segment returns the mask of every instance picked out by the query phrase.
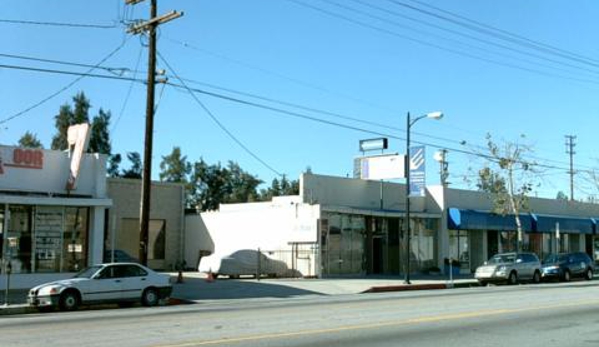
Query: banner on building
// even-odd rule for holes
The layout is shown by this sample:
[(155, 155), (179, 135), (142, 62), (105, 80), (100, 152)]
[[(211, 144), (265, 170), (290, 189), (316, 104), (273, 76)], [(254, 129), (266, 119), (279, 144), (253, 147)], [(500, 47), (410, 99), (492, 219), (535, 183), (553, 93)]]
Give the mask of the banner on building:
[(425, 197), (425, 186), (426, 182), (425, 171), (425, 146), (416, 146), (409, 149), (409, 173), (410, 177), (409, 196), (418, 196)]

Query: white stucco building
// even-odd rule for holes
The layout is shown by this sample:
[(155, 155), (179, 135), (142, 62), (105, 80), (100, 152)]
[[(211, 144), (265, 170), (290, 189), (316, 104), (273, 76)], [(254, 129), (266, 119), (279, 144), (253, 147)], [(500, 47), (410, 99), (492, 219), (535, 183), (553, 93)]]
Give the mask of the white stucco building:
[[(300, 176), (300, 192), (298, 196), (278, 197), (269, 202), (222, 205), (218, 211), (186, 215), (186, 260), (188, 265), (197, 265), (199, 257), (213, 252), (224, 255), (240, 249), (259, 249), (268, 256), (287, 262), (287, 266), (306, 276), (321, 276), (345, 274), (397, 274), (406, 271), (407, 239), (404, 234), (405, 212), (405, 186), (401, 184), (382, 182), (308, 174)], [(427, 271), (437, 268), (443, 270), (447, 258), (458, 259), (461, 273), (469, 273), (494, 253), (516, 250), (516, 228), (513, 216), (502, 216), (491, 213), (493, 205), (490, 197), (482, 192), (452, 189), (440, 186), (428, 186), (423, 197), (411, 197), (410, 272)], [(530, 211), (522, 215), (524, 248), (542, 256), (555, 251), (584, 251), (593, 255), (599, 205), (559, 200), (530, 198)], [(561, 231), (556, 234), (556, 225)]]

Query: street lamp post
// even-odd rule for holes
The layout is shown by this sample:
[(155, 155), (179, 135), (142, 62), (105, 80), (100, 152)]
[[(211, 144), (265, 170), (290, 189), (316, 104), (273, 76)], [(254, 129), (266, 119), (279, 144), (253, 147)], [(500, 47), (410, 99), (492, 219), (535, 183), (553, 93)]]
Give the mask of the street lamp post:
[(439, 120), (443, 117), (443, 112), (433, 112), (425, 114), (415, 118), (412, 120), (409, 111), (407, 114), (407, 125), (406, 148), (406, 158), (405, 163), (406, 185), (405, 193), (406, 205), (406, 240), (407, 238), (406, 247), (406, 259), (405, 284), (411, 284), (410, 279), (410, 252), (411, 248), (410, 245), (411, 239), (410, 216), (410, 171), (411, 167), (410, 148), (410, 129), (419, 119), (428, 118)]

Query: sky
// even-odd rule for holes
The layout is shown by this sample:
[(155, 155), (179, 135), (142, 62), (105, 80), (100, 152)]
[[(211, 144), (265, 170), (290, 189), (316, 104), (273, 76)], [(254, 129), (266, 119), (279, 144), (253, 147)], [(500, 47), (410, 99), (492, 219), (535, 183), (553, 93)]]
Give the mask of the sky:
[[(160, 26), (158, 34), (158, 69), (164, 69), (171, 85), (157, 85), (152, 178), (158, 178), (160, 160), (178, 145), (191, 163), (202, 158), (210, 164), (234, 162), (268, 184), (281, 174), (293, 180), (308, 169), (317, 174), (351, 177), (360, 139), (389, 137), (389, 153), (405, 153), (406, 119), (408, 112), (414, 117), (434, 111), (444, 112), (442, 120), (422, 119), (412, 126), (412, 143), (426, 145), (427, 183), (439, 184), (438, 163), (432, 159), (436, 150), (447, 148), (451, 188), (472, 188), (467, 179), (486, 162), (474, 153), (484, 151), (487, 133), (500, 145), (516, 142), (535, 150), (526, 157), (540, 165), (534, 195), (554, 198), (559, 190), (569, 195), (569, 157), (566, 153), (565, 135), (574, 135), (575, 198), (580, 199), (598, 193), (589, 185), (587, 172), (599, 167), (594, 141), (599, 110), (599, 46), (595, 43), (599, 28), (599, 3), (591, 0), (470, 1), (413, 0), (258, 0), (252, 1), (158, 0), (158, 14), (179, 10), (185, 15)], [(54, 118), (62, 104), (70, 103), (76, 93), (83, 90), (92, 103), (91, 117), (101, 108), (111, 111), (111, 136), (113, 153), (143, 152), (146, 86), (131, 79), (146, 80), (148, 55), (146, 37), (126, 33), (127, 25), (149, 17), (149, 1), (129, 6), (122, 0), (63, 0), (59, 2), (39, 0), (4, 0), (0, 23), (0, 104), (0, 144), (15, 145), (26, 130), (36, 134), (47, 149), (55, 132)], [(81, 77), (63, 72), (89, 73), (113, 78)], [(55, 70), (53, 74), (29, 69)]]

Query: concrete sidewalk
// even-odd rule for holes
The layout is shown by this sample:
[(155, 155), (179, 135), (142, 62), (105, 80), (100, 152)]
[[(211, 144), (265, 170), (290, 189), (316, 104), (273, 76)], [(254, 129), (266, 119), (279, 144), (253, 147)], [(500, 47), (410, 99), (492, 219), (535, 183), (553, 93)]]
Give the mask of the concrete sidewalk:
[[(382, 276), (340, 277), (320, 279), (272, 279), (268, 278), (257, 280), (253, 278), (232, 279), (222, 278), (211, 280), (204, 274), (196, 272), (185, 272), (183, 276), (183, 283), (177, 283), (177, 273), (170, 273), (173, 284), (173, 292), (169, 304), (214, 302), (244, 299), (281, 299), (305, 296), (330, 296), (337, 295), (395, 291), (444, 289), (454, 287), (460, 287), (479, 286), (472, 276), (457, 276), (451, 284), (445, 276), (415, 275), (411, 277), (411, 284), (404, 284), (404, 278), (397, 276)], [(0, 308), (0, 315), (39, 312), (26, 304), (27, 290), (10, 290), (9, 295), (9, 305), (5, 304), (5, 292), (0, 290), (0, 303), (4, 304)]]

